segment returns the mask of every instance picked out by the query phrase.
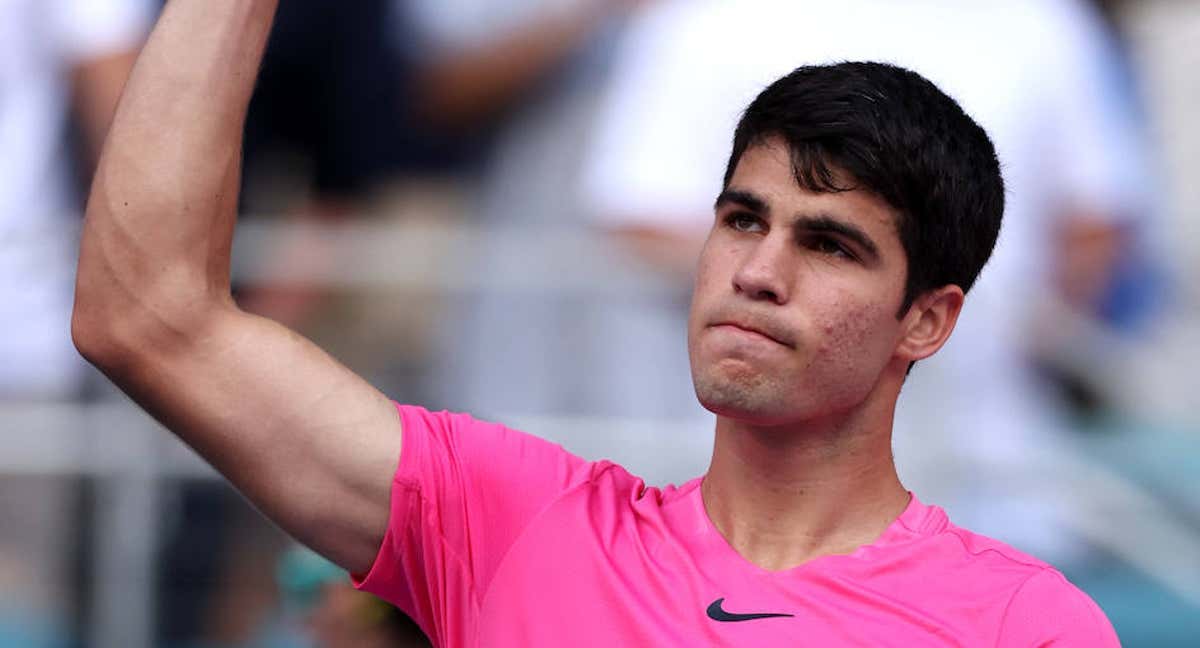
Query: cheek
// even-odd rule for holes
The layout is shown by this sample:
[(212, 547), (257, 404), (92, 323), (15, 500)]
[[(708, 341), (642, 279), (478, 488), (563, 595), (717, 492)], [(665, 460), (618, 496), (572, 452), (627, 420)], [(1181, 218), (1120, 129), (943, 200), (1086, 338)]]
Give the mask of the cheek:
[(714, 283), (720, 282), (724, 278), (730, 277), (731, 268), (736, 262), (738, 251), (736, 246), (724, 244), (710, 236), (705, 242), (696, 261), (694, 288), (698, 291), (704, 288), (712, 288)]
[(722, 301), (723, 294), (729, 290), (731, 276), (729, 267), (733, 258), (733, 250), (717, 250), (710, 240), (704, 247), (695, 267), (689, 323), (694, 326), (697, 314), (704, 314), (710, 303)]
[(819, 362), (834, 370), (828, 375), (854, 380), (859, 376), (875, 374), (884, 366), (891, 355), (889, 345), (891, 330), (886, 319), (892, 317), (892, 313), (882, 304), (875, 302), (855, 302), (843, 301), (834, 304), (828, 312), (837, 314), (823, 320), (819, 323), (821, 339), (814, 362)]

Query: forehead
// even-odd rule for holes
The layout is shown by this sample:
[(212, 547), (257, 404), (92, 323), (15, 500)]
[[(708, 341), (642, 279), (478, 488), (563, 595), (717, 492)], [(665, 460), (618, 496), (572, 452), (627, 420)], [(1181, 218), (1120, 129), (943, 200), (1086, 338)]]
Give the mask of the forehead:
[[(801, 186), (795, 176), (789, 150), (785, 142), (779, 138), (769, 138), (763, 142), (747, 148), (740, 158), (730, 179), (728, 190), (745, 192), (760, 199), (771, 220), (785, 223), (808, 217), (822, 216), (852, 224), (870, 234), (872, 239), (880, 248), (900, 246), (898, 230), (900, 215), (892, 206), (872, 192), (859, 189), (840, 192), (813, 192)], [(839, 186), (854, 186), (851, 178), (837, 178)]]

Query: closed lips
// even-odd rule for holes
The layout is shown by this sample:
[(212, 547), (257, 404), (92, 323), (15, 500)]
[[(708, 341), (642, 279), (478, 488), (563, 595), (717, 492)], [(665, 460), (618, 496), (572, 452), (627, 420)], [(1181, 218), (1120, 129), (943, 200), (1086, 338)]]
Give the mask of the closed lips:
[(787, 347), (795, 347), (790, 343), (789, 338), (775, 327), (736, 321), (721, 321), (712, 325), (715, 327), (726, 326), (761, 335)]

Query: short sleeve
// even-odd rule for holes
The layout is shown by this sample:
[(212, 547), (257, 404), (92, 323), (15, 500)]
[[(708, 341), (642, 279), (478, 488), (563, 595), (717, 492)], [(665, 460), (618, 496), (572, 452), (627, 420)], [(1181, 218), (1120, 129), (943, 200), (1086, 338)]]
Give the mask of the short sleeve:
[(1015, 594), (1006, 611), (996, 648), (1068, 647), (1085, 646), (1091, 648), (1119, 648), (1120, 642), (1111, 624), (1103, 612), (1089, 596), (1067, 581), (1062, 574), (1053, 569), (1047, 568), (1028, 579)]
[(137, 48), (146, 36), (156, 13), (156, 4), (151, 0), (48, 0), (47, 7), (52, 14), (54, 32), (58, 41), (58, 48), (68, 60), (79, 61)]
[(402, 429), (402, 451), (392, 487), (389, 522), (383, 544), (369, 573), (354, 576), (355, 586), (379, 596), (407, 612), (438, 645), (460, 645), (445, 634), (469, 633), (479, 602), (504, 555), (530, 522), (562, 494), (588, 479), (592, 465), (547, 441), (500, 425), (478, 421), (467, 415), (428, 411), (418, 407), (398, 406)]

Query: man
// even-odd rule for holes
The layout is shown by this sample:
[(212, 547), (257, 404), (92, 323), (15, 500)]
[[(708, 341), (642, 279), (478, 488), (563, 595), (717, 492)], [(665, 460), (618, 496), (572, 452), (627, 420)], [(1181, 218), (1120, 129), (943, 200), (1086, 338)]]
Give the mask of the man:
[[(851, 60), (886, 60), (919, 73), (951, 96), (987, 131), (1002, 164), (1006, 189), (1003, 232), (949, 342), (906, 381), (892, 430), (898, 469), (908, 487), (937, 500), (957, 522), (1058, 564), (1081, 562), (1091, 548), (1112, 549), (1116, 533), (1078, 523), (1080, 489), (1069, 486), (1080, 470), (1066, 470), (1012, 487), (1014, 475), (1030, 473), (1032, 456), (1046, 465), (1081, 464), (1077, 430), (1063, 395), (1046, 377), (1046, 360), (1068, 358), (1066, 348), (1089, 349), (1078, 334), (1079, 322), (1099, 322), (1120, 269), (1146, 250), (1139, 241), (1154, 230), (1148, 177), (1128, 96), (1117, 81), (1115, 44), (1087, 0), (983, 0), (949, 4), (941, 0), (743, 1), (736, 3), (665, 0), (638, 15), (620, 49), (579, 185), (595, 225), (625, 241), (684, 287), (709, 223), (714, 183), (728, 155), (728, 138), (742, 110), (764, 86), (798, 65)], [(687, 307), (645, 299), (637, 305), (641, 330), (621, 337), (618, 344), (634, 349), (684, 326)], [(685, 349), (660, 344), (659, 356), (639, 380), (680, 388), (688, 385)]]
[(739, 126), (714, 225), (700, 260), (688, 337), (697, 395), (719, 418), (709, 474), (677, 488), (652, 489), (610, 462), (587, 463), (550, 444), (494, 424), (408, 406), (397, 406), (309, 343), (278, 325), (239, 311), (228, 293), (229, 246), (235, 217), (240, 127), (276, 2), (269, 0), (171, 0), (126, 90), (93, 188), (83, 243), (73, 330), (79, 349), (290, 533), (356, 575), (355, 582), (409, 612), (439, 646), (946, 645), (1117, 645), (1115, 634), (1098, 608), (1050, 566), (950, 524), (940, 509), (919, 503), (897, 480), (889, 448), (892, 412), (907, 369), (943, 345), (998, 232), (1004, 194), (995, 155), (984, 133), (946, 96), (914, 73), (875, 63), (798, 69), (757, 98)]

